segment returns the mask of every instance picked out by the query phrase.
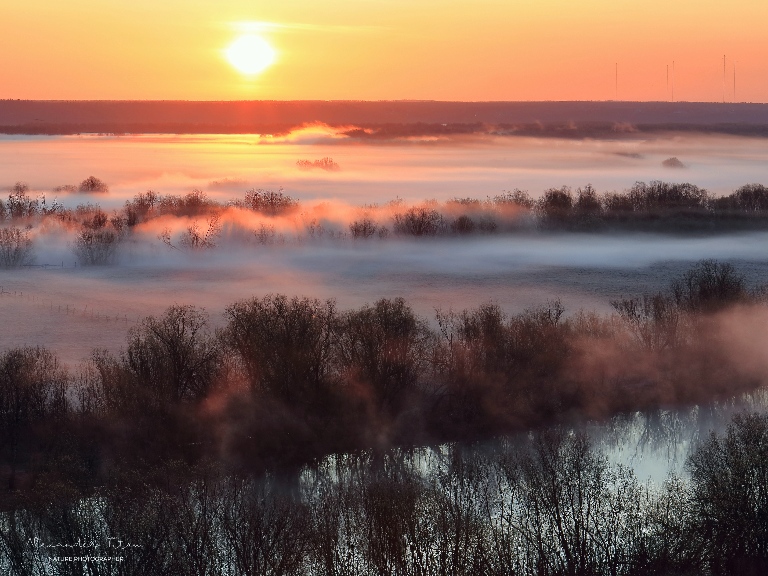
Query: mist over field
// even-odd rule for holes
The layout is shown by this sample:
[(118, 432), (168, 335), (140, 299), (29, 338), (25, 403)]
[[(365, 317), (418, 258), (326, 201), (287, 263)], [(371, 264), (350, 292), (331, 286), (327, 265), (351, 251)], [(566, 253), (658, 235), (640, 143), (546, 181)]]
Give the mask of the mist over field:
[[(227, 303), (253, 294), (284, 293), (336, 299), (343, 306), (355, 306), (384, 297), (406, 296), (419, 313), (431, 317), (436, 309), (459, 309), (490, 301), (516, 312), (559, 297), (570, 314), (580, 309), (607, 311), (611, 299), (633, 292), (660, 288), (679, 267), (707, 257), (742, 262), (745, 274), (756, 281), (765, 272), (763, 231), (680, 238), (662, 234), (524, 234), (425, 239), (391, 238), (352, 242), (333, 237), (349, 234), (349, 224), (364, 217), (391, 231), (396, 212), (435, 201), (447, 218), (462, 206), (449, 203), (453, 198), (489, 199), (512, 189), (525, 189), (534, 200), (550, 187), (593, 185), (600, 193), (626, 189), (636, 181), (660, 179), (691, 182), (718, 195), (763, 178), (768, 154), (761, 140), (741, 137), (674, 134), (636, 135), (629, 132), (612, 139), (563, 139), (476, 135), (453, 135), (371, 142), (352, 137), (354, 126), (310, 125), (279, 136), (240, 135), (8, 136), (0, 137), (0, 180), (9, 190), (17, 181), (27, 184), (29, 197), (37, 196), (71, 209), (79, 204), (96, 205), (109, 214), (148, 189), (168, 197), (200, 190), (205, 201), (224, 203), (241, 197), (248, 188), (280, 190), (301, 204), (283, 215), (266, 216), (233, 208), (222, 212), (216, 250), (191, 253), (175, 249), (189, 225), (205, 231), (210, 218), (204, 213), (161, 217), (136, 225), (130, 240), (121, 244), (107, 267), (80, 268), (73, 249), (77, 230), (54, 222), (31, 229), (33, 263), (51, 268), (2, 271), (3, 291), (25, 293), (39, 306), (35, 313), (25, 301), (3, 306), (3, 322), (15, 328), (3, 338), (6, 345), (39, 344), (64, 347), (64, 358), (71, 363), (89, 354), (94, 345), (117, 348), (126, 329), (142, 315), (161, 312), (170, 302), (205, 306), (215, 318)], [(58, 308), (85, 310), (124, 319), (113, 326), (92, 326), (87, 316), (59, 318)], [(108, 192), (77, 192), (77, 184), (92, 173), (108, 185)], [(506, 211), (500, 217), (527, 230), (525, 218)], [(82, 325), (81, 337), (67, 338), (67, 324)], [(667, 168), (662, 161), (678, 157), (686, 168)], [(317, 159), (333, 157), (334, 165), (322, 169)], [(158, 238), (167, 231), (168, 246)], [(47, 302), (47, 313), (37, 303)]]
[[(0, 137), (0, 390), (24, 417), (3, 419), (2, 479), (9, 486), (0, 503), (16, 524), (0, 541), (0, 552), (42, 533), (57, 538), (72, 526), (98, 540), (109, 522), (138, 541), (177, 549), (187, 530), (202, 525), (224, 545), (207, 549), (198, 531), (185, 559), (204, 555), (224, 573), (238, 562), (259, 574), (262, 560), (226, 556), (245, 541), (263, 544), (276, 529), (274, 553), (291, 557), (296, 575), (335, 557), (339, 568), (354, 562), (370, 573), (410, 572), (423, 561), (438, 563), (423, 573), (462, 573), (438, 567), (441, 555), (409, 556), (404, 539), (430, 550), (453, 530), (469, 530), (474, 554), (499, 573), (524, 572), (564, 555), (550, 531), (563, 519), (531, 516), (541, 501), (571, 502), (573, 478), (582, 478), (594, 534), (615, 534), (622, 558), (589, 548), (601, 566), (705, 566), (721, 556), (700, 536), (709, 517), (696, 496), (707, 487), (717, 451), (748, 445), (746, 467), (764, 467), (768, 323), (768, 194), (767, 153), (757, 138), (628, 132), (614, 139), (548, 139), (480, 134), (361, 137), (356, 126), (313, 125), (280, 135)], [(379, 532), (394, 542), (388, 553), (378, 553)], [(145, 524), (164, 533), (135, 530), (136, 518), (154, 518)], [(46, 571), (45, 554), (31, 554), (39, 573)], [(419, 529), (403, 537), (400, 517)], [(88, 508), (96, 491), (105, 495), (99, 507)], [(168, 572), (151, 553), (154, 573)], [(510, 565), (505, 548), (522, 554)], [(648, 561), (645, 544), (660, 547)], [(288, 540), (305, 550), (295, 556)], [(54, 515), (75, 519), (58, 525)]]
[[(561, 139), (480, 135), (436, 136), (380, 142), (363, 140), (345, 135), (350, 129), (313, 125), (282, 136), (232, 135), (0, 136), (0, 187), (9, 187), (21, 180), (33, 189), (70, 204), (96, 200), (105, 208), (115, 208), (137, 193), (151, 188), (162, 194), (187, 192), (194, 187), (205, 191), (215, 199), (226, 200), (248, 188), (280, 188), (302, 201), (340, 200), (354, 205), (387, 202), (397, 197), (414, 202), (432, 199), (443, 201), (456, 197), (486, 198), (514, 188), (527, 190), (534, 198), (550, 187), (578, 187), (590, 183), (600, 191), (623, 190), (637, 181), (663, 180), (694, 183), (716, 194), (727, 193), (744, 184), (763, 181), (768, 153), (761, 138), (677, 133), (648, 135), (618, 134), (612, 139)], [(76, 184), (91, 173), (110, 184), (110, 194), (97, 199), (78, 194), (52, 193), (56, 186)], [(312, 161), (331, 156), (341, 169), (334, 171), (298, 169), (297, 160)], [(672, 156), (679, 159), (686, 168), (668, 168), (661, 164)]]
[(663, 289), (679, 271), (701, 259), (710, 258), (734, 262), (750, 283), (763, 283), (768, 276), (768, 263), (764, 258), (767, 233), (744, 233), (723, 236), (684, 238), (637, 234), (631, 236), (567, 234), (544, 237), (536, 236), (422, 240), (373, 240), (361, 243), (335, 241), (295, 243), (283, 246), (225, 247), (201, 253), (171, 250), (152, 236), (143, 244), (124, 247), (117, 264), (77, 268), (71, 249), (64, 245), (38, 247), (37, 260), (53, 266), (1, 271), (3, 293), (0, 315), (4, 326), (13, 327), (3, 334), (3, 346), (44, 345), (60, 352), (63, 360), (74, 363), (88, 356), (93, 348), (120, 349), (127, 329), (148, 314), (159, 314), (171, 303), (206, 307), (216, 325), (225, 306), (238, 299), (273, 293), (335, 299), (342, 308), (354, 307), (383, 298), (405, 297), (419, 314), (432, 319), (435, 309), (464, 309), (495, 301), (506, 311), (516, 313), (559, 298), (569, 315), (581, 309), (609, 313), (611, 299)]

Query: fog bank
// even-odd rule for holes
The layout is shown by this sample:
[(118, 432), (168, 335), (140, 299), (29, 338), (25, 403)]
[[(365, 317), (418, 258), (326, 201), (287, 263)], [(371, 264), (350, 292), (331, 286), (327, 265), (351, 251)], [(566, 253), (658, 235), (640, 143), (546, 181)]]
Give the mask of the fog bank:
[[(353, 204), (386, 202), (398, 196), (410, 201), (471, 196), (482, 199), (515, 188), (526, 189), (535, 197), (550, 187), (594, 185), (598, 190), (624, 190), (636, 181), (675, 180), (692, 182), (720, 195), (746, 183), (764, 181), (768, 151), (760, 138), (675, 134), (644, 136), (623, 135), (619, 140), (604, 140), (487, 136), (403, 139), (391, 143), (362, 142), (343, 134), (345, 129), (314, 125), (280, 137), (252, 135), (160, 135), (25, 137), (0, 136), (0, 189), (23, 180), (35, 191), (46, 192), (50, 200), (54, 187), (77, 183), (93, 173), (110, 185), (110, 194), (97, 196), (102, 207), (115, 208), (137, 193), (150, 188), (161, 194), (182, 193), (198, 187), (222, 202), (240, 194), (247, 188), (282, 188), (299, 200), (340, 199)], [(341, 169), (337, 171), (300, 170), (297, 161), (312, 161), (331, 156)], [(88, 200), (87, 195), (58, 195), (59, 200), (72, 205)], [(687, 168), (671, 170), (661, 164), (670, 157), (677, 157)], [(233, 195), (233, 187), (243, 186)]]

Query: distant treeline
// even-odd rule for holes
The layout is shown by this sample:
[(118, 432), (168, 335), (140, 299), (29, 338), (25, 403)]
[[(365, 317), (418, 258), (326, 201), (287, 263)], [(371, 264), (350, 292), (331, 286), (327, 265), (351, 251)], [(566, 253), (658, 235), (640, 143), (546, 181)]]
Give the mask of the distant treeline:
[(543, 136), (572, 137), (607, 136), (614, 138), (628, 127), (642, 131), (683, 130), (737, 134), (764, 135), (768, 124), (768, 105), (757, 103), (623, 102), (449, 102), (427, 101), (234, 101), (227, 102), (141, 101), (40, 101), (0, 100), (0, 133), (27, 134), (124, 133), (282, 133), (305, 124), (321, 123), (342, 128), (352, 125), (369, 131), (386, 133), (395, 138), (411, 135), (431, 135), (451, 133), (519, 133)]
[[(425, 122), (391, 123), (359, 122), (351, 130), (344, 124), (329, 127), (351, 139), (366, 142), (380, 142), (435, 137), (448, 139), (465, 136), (560, 138), (574, 139), (635, 137), (640, 134), (660, 134), (672, 132), (698, 133), (756, 137), (768, 137), (768, 124), (746, 122), (694, 123), (649, 123), (634, 124), (590, 121), (575, 123), (571, 121), (552, 123), (533, 122), (525, 123), (487, 123), (474, 121), (470, 122), (430, 123)], [(55, 136), (93, 134), (103, 136), (118, 136), (140, 134), (242, 134), (285, 135), (305, 127), (307, 123), (277, 123), (258, 120), (247, 122), (205, 123), (194, 121), (171, 122), (167, 121), (129, 123), (117, 120), (111, 121), (75, 123), (69, 122), (33, 122), (16, 125), (0, 125), (0, 134), (17, 135), (46, 135)]]
[[(574, 190), (567, 187), (549, 189), (536, 201), (525, 191), (515, 190), (484, 200), (458, 197), (442, 204), (432, 201), (409, 207), (401, 199), (382, 206), (368, 206), (360, 209), (361, 217), (345, 224), (332, 214), (308, 218), (299, 201), (279, 190), (249, 189), (243, 199), (222, 203), (212, 200), (200, 189), (181, 196), (158, 194), (151, 190), (137, 195), (109, 216), (94, 202), (67, 209), (58, 200), (48, 203), (44, 194), (33, 199), (27, 184), (19, 182), (13, 186), (6, 201), (0, 200), (0, 222), (6, 223), (0, 230), (0, 268), (29, 264), (33, 258), (33, 245), (29, 231), (43, 220), (51, 219), (76, 232), (73, 249), (82, 264), (102, 264), (111, 262), (121, 241), (127, 238), (136, 225), (164, 216), (203, 219), (203, 226), (196, 220), (179, 234), (166, 229), (158, 237), (171, 248), (214, 248), (222, 231), (222, 217), (228, 209), (246, 210), (264, 217), (257, 229), (243, 230), (239, 237), (260, 244), (269, 244), (286, 239), (276, 228), (274, 219), (296, 219), (294, 226), (299, 236), (362, 239), (395, 235), (406, 237), (458, 236), (527, 231), (641, 231), (666, 233), (705, 232), (713, 233), (740, 230), (768, 230), (768, 188), (761, 184), (748, 184), (725, 196), (717, 197), (693, 184), (653, 181), (649, 183), (639, 182), (624, 192), (599, 193), (590, 185)], [(91, 175), (78, 185), (58, 186), (53, 193), (108, 193), (108, 184)], [(335, 170), (339, 168), (330, 157), (311, 164)]]

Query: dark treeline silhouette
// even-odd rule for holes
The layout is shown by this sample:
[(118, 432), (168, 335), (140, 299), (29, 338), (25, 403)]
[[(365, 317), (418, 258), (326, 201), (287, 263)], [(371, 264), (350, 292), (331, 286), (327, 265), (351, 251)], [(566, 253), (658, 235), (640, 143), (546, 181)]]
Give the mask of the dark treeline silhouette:
[(746, 413), (737, 415), (724, 435), (713, 435), (690, 454), (685, 478), (672, 476), (661, 485), (641, 482), (629, 468), (610, 463), (585, 434), (557, 428), (485, 444), (451, 444), (433, 449), (363, 451), (328, 457), (290, 481), (275, 474), (255, 475), (225, 474), (207, 464), (168, 463), (162, 473), (164, 482), (148, 482), (144, 470), (128, 472), (85, 499), (57, 499), (48, 494), (0, 514), (0, 567), (4, 574), (29, 576), (69, 574), (160, 575), (273, 575), (334, 574), (579, 576), (628, 575), (763, 575), (768, 568), (768, 416)]
[[(674, 281), (666, 292), (618, 300), (612, 317), (581, 312), (568, 318), (557, 301), (511, 317), (492, 304), (461, 312), (438, 312), (436, 330), (401, 299), (385, 299), (358, 309), (339, 311), (333, 302), (273, 295), (233, 303), (225, 310), (226, 325), (214, 332), (204, 311), (179, 304), (131, 329), (125, 349), (116, 355), (100, 350), (74, 372), (63, 367), (49, 350), (29, 347), (7, 350), (0, 357), (0, 570), (14, 574), (601, 574), (762, 574), (768, 566), (768, 416), (739, 415), (725, 436), (711, 436), (690, 456), (687, 479), (672, 479), (660, 487), (640, 483), (631, 471), (608, 463), (587, 438), (564, 427), (583, 420), (729, 398), (764, 384), (765, 375), (745, 370), (718, 322), (741, 310), (753, 315), (764, 308), (764, 291), (749, 288), (731, 265), (704, 260)], [(123, 556), (124, 561), (58, 561), (57, 556)], [(514, 436), (523, 430), (540, 430), (530, 436)]]
[(11, 349), (0, 355), (0, 418), (1, 425), (0, 478), (9, 489), (4, 495), (7, 507), (52, 483), (51, 490), (86, 494), (115, 477), (175, 462), (191, 465), (213, 460), (229, 471), (290, 473), (326, 455), (364, 449), (480, 439), (532, 428), (660, 407), (700, 403), (733, 396), (764, 384), (765, 375), (755, 371), (755, 359), (735, 347), (724, 327), (732, 314), (762, 314), (766, 291), (749, 288), (731, 265), (704, 260), (673, 283), (667, 292), (615, 301), (616, 314), (607, 317), (582, 311), (567, 318), (558, 301), (510, 317), (492, 303), (461, 312), (438, 312), (435, 327), (415, 314), (403, 299), (383, 299), (355, 310), (339, 311), (333, 301), (271, 295), (234, 303), (226, 309), (224, 327), (213, 332), (204, 312), (191, 306), (172, 306), (162, 317), (149, 317), (130, 331), (125, 349), (119, 355), (97, 350), (77, 371), (64, 370), (51, 352), (37, 348)]
[(0, 133), (13, 134), (140, 133), (214, 134), (231, 133), (280, 134), (309, 123), (324, 123), (346, 131), (352, 124), (360, 129), (359, 138), (401, 138), (410, 136), (476, 133), (495, 135), (502, 134), (567, 137), (607, 137), (612, 139), (641, 132), (689, 131), (693, 132), (766, 135), (768, 125), (768, 105), (757, 103), (652, 102), (451, 102), (425, 101), (232, 101), (228, 102), (158, 101), (44, 101), (0, 100)]

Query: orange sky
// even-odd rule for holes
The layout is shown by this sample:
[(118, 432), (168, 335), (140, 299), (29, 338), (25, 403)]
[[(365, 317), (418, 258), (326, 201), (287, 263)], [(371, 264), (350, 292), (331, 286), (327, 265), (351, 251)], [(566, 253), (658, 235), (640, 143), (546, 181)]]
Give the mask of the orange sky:
[[(27, 0), (5, 3), (0, 20), (0, 98), (45, 99), (183, 99), (187, 100), (294, 99), (572, 100), (615, 99), (615, 66), (618, 62), (618, 98), (624, 100), (668, 100), (671, 95), (667, 88), (666, 69), (675, 61), (674, 87), (676, 100), (721, 101), (723, 97), (723, 54), (727, 55), (726, 101), (733, 101), (733, 64), (737, 73), (736, 100), (768, 102), (768, 2), (757, 0), (644, 0), (472, 0), (284, 0), (280, 2), (175, 0)], [(269, 23), (258, 27), (277, 52), (276, 64), (257, 77), (244, 77), (225, 61), (224, 49), (241, 32), (256, 22)]]

